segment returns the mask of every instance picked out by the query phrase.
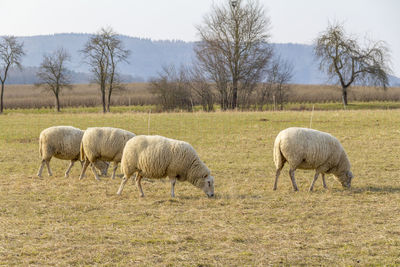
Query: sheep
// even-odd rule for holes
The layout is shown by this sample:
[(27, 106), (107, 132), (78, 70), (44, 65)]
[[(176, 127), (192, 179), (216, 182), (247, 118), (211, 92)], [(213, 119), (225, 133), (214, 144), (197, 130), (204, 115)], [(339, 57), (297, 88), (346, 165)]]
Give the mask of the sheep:
[[(105, 127), (94, 127), (92, 128), (88, 128), (83, 135), (81, 144), (80, 149), (80, 155), (81, 159), (84, 163), (81, 174), (79, 179), (83, 178), (87, 168), (90, 163), (95, 163), (101, 160), (112, 162), (114, 162), (114, 166), (113, 170), (112, 179), (114, 179), (116, 170), (120, 161), (121, 161), (123, 149), (125, 145), (128, 140), (135, 136), (135, 134), (131, 132), (121, 129), (117, 128)], [(92, 170), (95, 176), (96, 180), (100, 180), (95, 170), (92, 165)]]
[(312, 191), (315, 183), (320, 173), (322, 174), (323, 184), (326, 189), (324, 174), (328, 173), (332, 173), (342, 185), (345, 188), (350, 188), (353, 175), (350, 170), (351, 166), (346, 153), (339, 141), (333, 136), (327, 133), (311, 129), (292, 127), (281, 131), (277, 136), (275, 140), (273, 153), (276, 170), (276, 175), (273, 190), (277, 189), (278, 178), (286, 160), (290, 167), (289, 173), (294, 190), (298, 191), (294, 175), (295, 169), (316, 169), (315, 175), (309, 190)]
[[(49, 176), (52, 176), (52, 172), (50, 168), (49, 162), (53, 156), (60, 159), (66, 160), (70, 160), (70, 164), (65, 173), (65, 177), (68, 177), (71, 169), (76, 161), (79, 160), (80, 149), (80, 145), (84, 132), (80, 129), (70, 126), (55, 126), (43, 130), (40, 134), (39, 139), (39, 152), (42, 159), (37, 176), (40, 177), (42, 176), (42, 171), (45, 164), (46, 164)], [(101, 161), (96, 163), (96, 167), (105, 175), (108, 169), (108, 163)]]
[(187, 181), (201, 189), (210, 197), (214, 197), (214, 178), (207, 167), (200, 159), (193, 147), (189, 144), (183, 141), (175, 140), (160, 136), (147, 136), (141, 135), (135, 137), (128, 141), (124, 149), (121, 162), (121, 168), (124, 176), (117, 194), (120, 195), (126, 182), (136, 171), (136, 182), (137, 186), (140, 191), (140, 196), (145, 197), (141, 185), (141, 180), (143, 176), (154, 179), (159, 179), (169, 177), (171, 184), (171, 197), (175, 197), (174, 188), (176, 181)]

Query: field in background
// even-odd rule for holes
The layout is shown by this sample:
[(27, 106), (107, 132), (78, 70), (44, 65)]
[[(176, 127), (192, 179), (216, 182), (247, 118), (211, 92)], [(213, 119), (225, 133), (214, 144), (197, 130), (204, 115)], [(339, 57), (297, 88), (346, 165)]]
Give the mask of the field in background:
[[(316, 265), (400, 265), (400, 169), (398, 165), (400, 140), (400, 110), (361, 111), (317, 111), (313, 113), (312, 127), (336, 135), (349, 155), (355, 177), (352, 190), (343, 190), (331, 175), (327, 177), (328, 190), (323, 189), (321, 180), (317, 181), (314, 193), (307, 193), (313, 175), (313, 171), (296, 171), (296, 178), (301, 192), (293, 193), (287, 165), (282, 172), (277, 191), (272, 191), (275, 169), (272, 158), (273, 140), (280, 130), (290, 126), (310, 127), (311, 112), (225, 112), (203, 113), (164, 113), (152, 114), (127, 112), (101, 115), (90, 113), (32, 114), (10, 113), (0, 117), (0, 263), (6, 265), (78, 265), (217, 266)], [(126, 185), (123, 195), (119, 197), (115, 194), (120, 184), (120, 178), (113, 180), (106, 178), (97, 183), (90, 172), (82, 181), (77, 180), (80, 170), (79, 164), (73, 168), (70, 178), (62, 177), (68, 162), (55, 159), (51, 161), (54, 177), (35, 178), (39, 163), (37, 138), (41, 130), (52, 125), (71, 125), (84, 129), (91, 126), (108, 126), (124, 128), (139, 134), (158, 134), (190, 142), (212, 171), (215, 178), (216, 199), (209, 199), (198, 189), (187, 183), (176, 183), (176, 199), (169, 198), (170, 186), (168, 181), (142, 182), (146, 198), (139, 198), (137, 188), (130, 182)]]
[[(341, 91), (337, 86), (317, 85), (293, 85), (289, 94), (289, 103), (285, 108), (295, 110), (310, 106), (309, 103), (329, 103), (341, 108)], [(53, 108), (55, 100), (53, 95), (38, 88), (33, 85), (6, 85), (4, 100), (6, 109), (27, 108)], [(149, 83), (133, 83), (128, 85), (125, 91), (115, 92), (112, 97), (112, 106), (129, 106), (136, 105), (144, 106), (154, 105), (153, 110), (157, 110), (155, 106), (158, 100), (148, 91)], [(100, 93), (97, 85), (82, 84), (74, 86), (73, 90), (65, 90), (60, 97), (61, 107), (93, 107), (101, 105)], [(385, 92), (382, 88), (364, 87), (355, 87), (350, 89), (348, 95), (350, 103), (354, 102), (387, 101), (392, 102), (400, 100), (400, 87), (388, 88)]]
[[(36, 87), (33, 85), (7, 85), (5, 90), (4, 101), (6, 108), (39, 108), (43, 107), (52, 108), (54, 107), (55, 99), (54, 95), (48, 92), (44, 92), (43, 89)], [(92, 107), (101, 105), (101, 96), (97, 85), (93, 84), (79, 84), (74, 86), (71, 90), (65, 89), (60, 96), (60, 103), (62, 107)], [(121, 106), (122, 105), (128, 106), (133, 105), (151, 105), (156, 104), (155, 98), (148, 92), (148, 83), (134, 83), (126, 85), (126, 90), (122, 91), (116, 91), (112, 97), (112, 104)]]

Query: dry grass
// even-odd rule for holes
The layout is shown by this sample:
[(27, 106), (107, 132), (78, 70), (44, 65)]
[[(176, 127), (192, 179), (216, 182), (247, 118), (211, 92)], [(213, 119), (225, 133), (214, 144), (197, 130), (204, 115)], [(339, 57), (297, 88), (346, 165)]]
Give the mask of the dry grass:
[[(309, 102), (313, 103), (332, 102), (341, 102), (342, 97), (341, 88), (337, 86), (329, 85), (292, 85), (289, 95), (289, 102), (295, 102), (300, 103)], [(348, 99), (350, 102), (359, 101), (357, 102), (376, 101), (400, 101), (400, 87), (391, 87), (384, 90), (382, 88), (359, 86), (355, 86), (348, 89)]]
[[(4, 97), (5, 107), (13, 109), (18, 108), (36, 108), (45, 107), (54, 108), (55, 98), (53, 94), (49, 92), (45, 92), (42, 88), (35, 87), (34, 85), (7, 85), (5, 89), (5, 95)], [(79, 84), (74, 86), (71, 90), (65, 89), (60, 96), (60, 103), (62, 107), (92, 107), (101, 105), (101, 96), (97, 85), (93, 84)], [(148, 91), (148, 83), (133, 83), (126, 85), (126, 90), (115, 92), (112, 97), (112, 105), (147, 105), (156, 103), (155, 98)]]
[[(330, 132), (341, 140), (351, 160), (355, 177), (352, 190), (346, 192), (331, 176), (327, 177), (329, 190), (322, 189), (322, 182), (318, 181), (314, 193), (306, 192), (314, 174), (309, 171), (296, 171), (300, 192), (294, 193), (285, 167), (276, 192), (272, 191), (274, 172), (272, 149), (274, 138), (280, 130), (290, 126), (309, 127), (310, 112), (186, 113), (152, 114), (148, 129), (148, 114), (136, 113), (106, 114), (11, 114), (0, 116), (0, 263), (6, 265), (67, 265), (216, 266), (315, 265), (400, 265), (400, 196), (399, 139), (400, 111), (314, 111), (313, 128)], [(116, 194), (121, 179), (111, 180), (107, 177), (97, 183), (91, 174), (81, 182), (77, 178), (81, 169), (75, 165), (69, 179), (62, 177), (68, 162), (55, 159), (51, 162), (55, 176), (40, 179), (34, 176), (39, 166), (37, 138), (40, 130), (52, 125), (72, 125), (83, 128), (95, 125), (121, 127), (139, 134), (158, 134), (191, 142), (216, 178), (216, 199), (209, 199), (199, 190), (187, 183), (177, 183), (175, 200), (169, 197), (169, 182), (143, 182), (146, 198), (139, 198), (137, 188), (129, 182), (120, 198)]]
[[(55, 98), (51, 93), (43, 92), (43, 90), (32, 85), (7, 85), (5, 91), (5, 107), (9, 109), (25, 108), (39, 108), (43, 107), (50, 108), (54, 108)], [(341, 103), (341, 90), (337, 86), (319, 85), (292, 85), (289, 95), (289, 103), (327, 103), (325, 102)], [(74, 86), (73, 90), (65, 90), (60, 97), (60, 101), (63, 108), (68, 107), (94, 107), (102, 105), (98, 86), (93, 84), (80, 84)], [(112, 97), (112, 106), (153, 105), (157, 104), (157, 98), (149, 92), (149, 83), (132, 83), (126, 85), (126, 90), (114, 93)], [(400, 101), (400, 87), (389, 88), (384, 91), (383, 89), (370, 87), (355, 87), (349, 89), (348, 95), (350, 103), (355, 101), (359, 102), (372, 101)], [(286, 109), (298, 109), (298, 105), (286, 105)]]

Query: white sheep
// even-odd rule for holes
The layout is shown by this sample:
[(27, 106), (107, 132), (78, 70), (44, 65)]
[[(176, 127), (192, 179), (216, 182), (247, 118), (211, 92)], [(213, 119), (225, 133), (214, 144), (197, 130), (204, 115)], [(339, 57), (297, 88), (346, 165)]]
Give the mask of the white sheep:
[[(70, 160), (70, 164), (68, 168), (65, 173), (65, 177), (68, 177), (70, 171), (75, 162), (79, 160), (80, 150), (80, 145), (84, 132), (80, 129), (70, 126), (55, 126), (43, 130), (40, 134), (39, 139), (39, 152), (42, 159), (40, 167), (37, 176), (41, 177), (43, 168), (46, 163), (49, 176), (52, 176), (52, 171), (51, 171), (49, 163), (52, 157), (65, 160)], [(101, 174), (106, 174), (108, 167), (108, 163), (101, 161), (96, 163), (96, 167), (103, 173)]]
[(288, 162), (290, 168), (289, 173), (294, 190), (298, 191), (294, 175), (295, 169), (316, 169), (315, 175), (309, 190), (312, 191), (315, 182), (321, 172), (324, 186), (326, 188), (324, 173), (330, 173), (334, 174), (338, 181), (346, 188), (350, 188), (353, 175), (350, 170), (351, 166), (346, 153), (339, 141), (333, 136), (327, 133), (311, 129), (292, 127), (281, 131), (275, 139), (273, 155), (276, 168), (276, 176), (273, 190), (276, 190), (279, 175), (285, 163)]
[[(136, 135), (131, 132), (121, 129), (117, 128), (105, 127), (93, 127), (86, 130), (82, 138), (80, 149), (80, 155), (81, 159), (84, 163), (80, 177), (82, 179), (89, 164), (98, 162), (100, 160), (111, 162), (114, 162), (114, 167), (112, 177), (114, 180), (116, 170), (120, 161), (122, 157), (122, 153), (125, 145), (127, 141)], [(92, 170), (97, 180), (100, 180), (95, 170), (92, 165)]]
[(167, 138), (160, 136), (147, 136), (141, 135), (133, 138), (127, 142), (122, 155), (121, 167), (124, 177), (118, 190), (117, 194), (120, 195), (126, 182), (136, 171), (136, 182), (142, 198), (144, 195), (141, 185), (141, 180), (144, 176), (148, 178), (157, 179), (164, 178), (168, 176), (171, 182), (171, 196), (174, 197), (174, 188), (176, 181), (187, 181), (201, 189), (210, 197), (214, 197), (214, 177), (210, 175), (210, 171), (204, 163), (199, 158), (196, 152), (191, 145), (185, 142)]

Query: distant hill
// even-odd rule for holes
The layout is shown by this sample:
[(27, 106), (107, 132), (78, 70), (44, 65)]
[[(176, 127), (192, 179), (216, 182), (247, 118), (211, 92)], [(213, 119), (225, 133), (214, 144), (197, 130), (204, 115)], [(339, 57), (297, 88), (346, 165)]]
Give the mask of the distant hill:
[[(189, 65), (194, 57), (193, 47), (195, 43), (176, 40), (153, 41), (149, 39), (144, 39), (125, 36), (120, 36), (123, 42), (125, 47), (131, 50), (131, 55), (128, 60), (130, 64), (120, 64), (120, 70), (124, 75), (125, 82), (138, 82), (147, 81), (152, 77), (156, 76), (161, 69), (163, 65)], [(43, 54), (52, 52), (59, 47), (64, 47), (71, 55), (71, 62), (68, 66), (72, 73), (74, 83), (84, 83), (90, 81), (90, 76), (87, 65), (84, 64), (82, 55), (80, 51), (91, 35), (89, 34), (80, 34), (71, 33), (67, 34), (60, 34), (25, 37), (18, 37), (19, 41), (23, 41), (26, 55), (23, 59), (24, 71), (13, 71), (10, 76), (7, 82), (11, 84), (20, 83), (34, 83), (36, 79), (35, 75), (37, 68), (42, 60)], [(287, 43), (289, 44), (273, 44), (275, 50), (283, 58), (292, 63), (294, 67), (294, 74), (292, 83), (301, 84), (322, 84), (327, 82), (326, 76), (318, 70), (318, 65), (313, 56), (313, 47), (310, 45)], [(400, 79), (393, 77), (392, 82), (394, 84), (400, 85)]]

